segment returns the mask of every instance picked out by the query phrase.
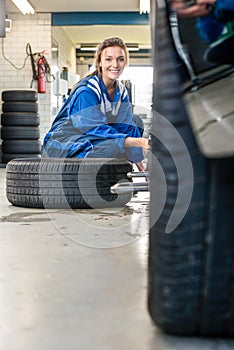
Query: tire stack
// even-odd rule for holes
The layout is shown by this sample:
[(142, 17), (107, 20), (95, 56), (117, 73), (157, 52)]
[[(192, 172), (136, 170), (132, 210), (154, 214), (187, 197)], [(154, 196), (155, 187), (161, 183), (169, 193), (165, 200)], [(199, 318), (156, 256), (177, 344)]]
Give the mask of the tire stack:
[(8, 163), (11, 159), (18, 158), (39, 158), (41, 154), (40, 132), (39, 127), (40, 122), (38, 113), (37, 92), (33, 90), (10, 90), (2, 92), (2, 106), (1, 125), (2, 153), (2, 163)]

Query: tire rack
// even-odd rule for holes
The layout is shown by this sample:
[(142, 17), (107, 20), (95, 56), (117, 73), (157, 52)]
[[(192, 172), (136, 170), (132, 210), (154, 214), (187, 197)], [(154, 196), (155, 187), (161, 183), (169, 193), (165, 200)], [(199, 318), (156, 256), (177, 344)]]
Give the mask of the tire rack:
[(40, 132), (39, 127), (40, 121), (38, 113), (38, 106), (37, 102), (38, 98), (37, 92), (33, 90), (9, 90), (2, 92), (2, 104), (1, 127), (2, 151), (2, 163), (8, 163), (11, 159), (18, 158), (39, 158), (41, 154)]

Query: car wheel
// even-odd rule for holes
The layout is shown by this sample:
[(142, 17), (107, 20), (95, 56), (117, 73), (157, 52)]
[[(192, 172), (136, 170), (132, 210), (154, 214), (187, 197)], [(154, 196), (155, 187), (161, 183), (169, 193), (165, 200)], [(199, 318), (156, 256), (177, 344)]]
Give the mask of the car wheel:
[[(234, 185), (233, 181), (234, 167), (233, 157), (221, 159), (208, 159), (201, 153), (195, 140), (193, 134), (184, 105), (181, 87), (180, 65), (175, 51), (168, 24), (167, 11), (161, 4), (156, 8), (156, 0), (152, 14), (155, 18), (155, 40), (153, 44), (155, 53), (154, 60), (155, 75), (154, 79), (153, 104), (154, 113), (152, 120), (152, 153), (157, 159), (164, 173), (167, 190), (163, 209), (155, 221), (155, 216), (161, 201), (160, 194), (160, 173), (157, 167), (152, 163), (150, 178), (151, 186), (149, 252), (148, 271), (148, 310), (155, 324), (167, 333), (177, 335), (194, 335), (220, 337), (225, 336), (234, 337), (234, 276), (233, 272), (234, 258), (234, 226), (233, 222), (234, 204)], [(179, 186), (186, 187), (189, 178), (179, 179), (178, 172), (175, 162), (168, 149), (176, 150), (177, 164), (183, 164), (183, 172), (186, 173), (186, 164), (181, 162), (186, 148), (180, 150), (176, 141), (169, 138), (165, 147), (155, 135), (167, 135), (167, 129), (158, 123), (157, 114), (162, 115), (180, 135), (184, 141), (191, 160), (194, 174), (193, 194), (187, 212), (181, 221), (171, 232), (167, 234), (167, 225), (173, 210), (180, 211), (183, 201), (176, 205)]]

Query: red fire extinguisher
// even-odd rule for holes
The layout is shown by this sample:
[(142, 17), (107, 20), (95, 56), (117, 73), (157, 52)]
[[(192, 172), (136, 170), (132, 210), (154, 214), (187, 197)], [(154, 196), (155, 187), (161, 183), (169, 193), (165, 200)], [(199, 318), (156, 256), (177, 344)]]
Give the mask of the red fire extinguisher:
[(44, 56), (41, 56), (38, 60), (38, 93), (46, 93), (46, 66), (47, 62)]

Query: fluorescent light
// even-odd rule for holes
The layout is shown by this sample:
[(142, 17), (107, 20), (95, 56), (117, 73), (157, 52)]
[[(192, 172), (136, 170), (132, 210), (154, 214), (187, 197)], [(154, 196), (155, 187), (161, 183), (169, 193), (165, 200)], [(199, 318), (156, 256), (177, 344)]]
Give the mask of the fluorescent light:
[(80, 50), (83, 51), (96, 51), (96, 48), (98, 47), (94, 46), (80, 46)]
[(149, 13), (150, 11), (150, 0), (140, 0), (140, 13)]
[(12, 1), (24, 15), (29, 14), (34, 14), (34, 12), (35, 12), (33, 8), (27, 0), (12, 0)]
[(126, 44), (128, 51), (139, 51), (139, 47), (138, 44)]

